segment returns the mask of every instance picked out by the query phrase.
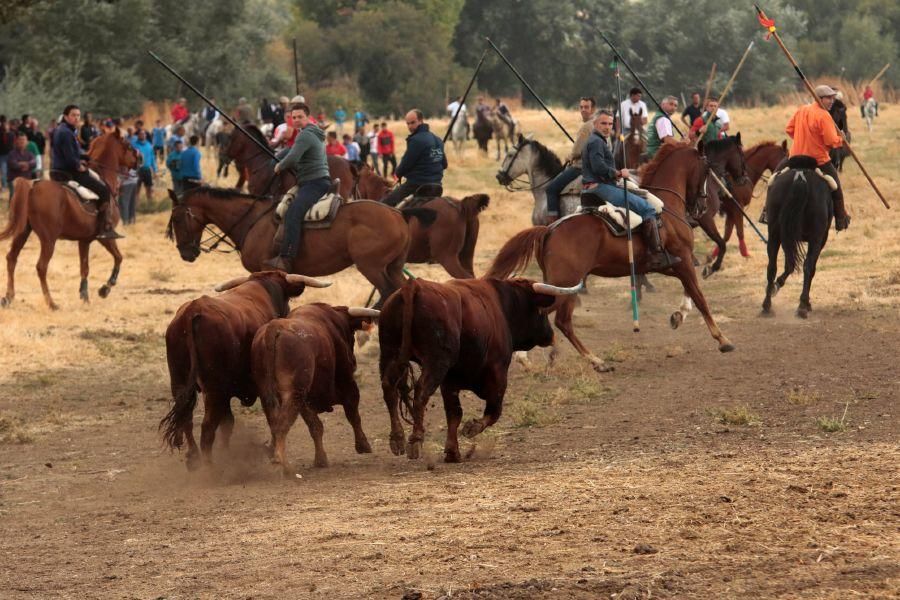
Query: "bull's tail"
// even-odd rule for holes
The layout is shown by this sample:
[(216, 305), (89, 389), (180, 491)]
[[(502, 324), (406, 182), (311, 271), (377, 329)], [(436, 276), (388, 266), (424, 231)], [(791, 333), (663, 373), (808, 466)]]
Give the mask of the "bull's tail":
[(549, 229), (545, 226), (537, 226), (522, 231), (516, 234), (505, 243), (498, 253), (485, 277), (491, 278), (504, 279), (509, 277), (515, 273), (521, 273), (530, 263), (534, 259), (538, 257), (541, 253), (544, 239)]
[(462, 199), (461, 206), (465, 217), (466, 227), (465, 235), (463, 244), (459, 254), (459, 260), (463, 267), (473, 272), (474, 253), (479, 233), (479, 213), (487, 208), (489, 204), (490, 197), (485, 194), (476, 194)]
[(162, 432), (164, 442), (169, 448), (180, 449), (184, 441), (184, 430), (187, 424), (191, 421), (196, 404), (199, 388), (198, 382), (199, 372), (199, 360), (196, 349), (197, 343), (197, 328), (200, 316), (195, 314), (191, 319), (187, 334), (187, 338), (190, 362), (188, 378), (184, 385), (174, 396), (174, 405), (167, 414), (160, 422), (159, 428)]
[(785, 255), (785, 273), (792, 273), (798, 264), (803, 261), (805, 253), (802, 240), (804, 224), (806, 220), (806, 209), (809, 202), (810, 192), (806, 172), (799, 170), (794, 173), (786, 199), (780, 209), (779, 220), (782, 247)]
[(264, 381), (260, 382), (259, 394), (264, 408), (268, 411), (280, 407), (281, 403), (281, 397), (277, 389), (277, 346), (281, 331), (278, 327), (266, 327), (263, 340), (265, 348), (271, 349), (271, 354), (267, 359), (262, 353), (253, 352), (254, 358), (262, 361), (254, 366), (253, 372), (265, 372)]
[(18, 235), (22, 233), (28, 225), (28, 206), (30, 195), (33, 185), (33, 181), (23, 178), (18, 178), (14, 183), (14, 193), (11, 199), (8, 215), (8, 221), (6, 225), (0, 233), (0, 241), (5, 240)]
[(408, 364), (412, 356), (412, 330), (414, 314), (414, 303), (418, 285), (415, 280), (410, 280), (404, 286), (401, 291), (403, 299), (402, 324), (401, 333), (401, 343), (399, 351), (398, 360), (401, 364)]

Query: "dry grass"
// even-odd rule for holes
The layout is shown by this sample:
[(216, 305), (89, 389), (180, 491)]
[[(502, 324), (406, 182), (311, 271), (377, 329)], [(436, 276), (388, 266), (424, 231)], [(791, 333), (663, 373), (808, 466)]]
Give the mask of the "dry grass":
[(754, 426), (762, 424), (759, 416), (751, 411), (746, 405), (722, 409), (718, 408), (709, 410), (708, 413), (716, 419), (721, 424), (736, 426)]

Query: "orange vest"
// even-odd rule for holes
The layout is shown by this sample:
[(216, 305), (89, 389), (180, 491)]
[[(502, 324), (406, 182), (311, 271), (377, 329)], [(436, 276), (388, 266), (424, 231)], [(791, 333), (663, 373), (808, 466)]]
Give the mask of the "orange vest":
[(801, 155), (812, 156), (820, 166), (830, 161), (829, 149), (840, 147), (843, 143), (830, 114), (816, 103), (801, 107), (791, 118), (785, 130), (787, 134), (795, 141), (789, 153), (791, 157)]

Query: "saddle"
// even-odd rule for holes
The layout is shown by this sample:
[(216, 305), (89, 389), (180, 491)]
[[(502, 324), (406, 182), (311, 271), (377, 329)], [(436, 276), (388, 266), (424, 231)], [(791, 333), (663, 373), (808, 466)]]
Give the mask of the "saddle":
[(430, 201), (443, 195), (443, 189), (441, 184), (423, 184), (417, 188), (415, 192), (400, 202), (396, 207), (398, 209), (418, 207)]
[(817, 162), (813, 157), (800, 155), (789, 158), (786, 166), (771, 176), (770, 182), (781, 175), (791, 170), (808, 170), (813, 172), (826, 182), (831, 191), (836, 191), (839, 187), (835, 179), (831, 176), (825, 173), (818, 167)]
[[(303, 229), (324, 229), (330, 227), (343, 203), (343, 199), (337, 192), (340, 185), (340, 179), (333, 181), (331, 188), (325, 195), (309, 209), (304, 218)], [(275, 223), (281, 223), (291, 203), (294, 199), (299, 186), (294, 186), (283, 195), (274, 212)]]
[[(639, 187), (640, 186), (629, 178), (627, 182), (628, 191), (635, 195), (645, 199), (655, 210), (658, 215), (663, 212), (664, 205), (662, 200), (647, 190)], [(561, 193), (561, 198), (565, 196), (577, 196), (580, 200), (584, 191), (582, 185), (582, 178), (579, 176), (563, 189)]]
[[(589, 214), (597, 217), (606, 225), (610, 232), (615, 237), (621, 237), (626, 235), (626, 210), (623, 208), (616, 207), (604, 202), (600, 197), (590, 193), (586, 193), (582, 195), (582, 206), (579, 207), (577, 214)], [(628, 211), (630, 228), (633, 231), (641, 225), (642, 221), (642, 217), (633, 211)]]

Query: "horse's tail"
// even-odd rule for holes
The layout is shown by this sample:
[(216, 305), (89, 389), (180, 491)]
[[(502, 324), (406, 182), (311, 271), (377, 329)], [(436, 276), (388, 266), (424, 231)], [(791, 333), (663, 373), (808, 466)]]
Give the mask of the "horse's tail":
[(510, 277), (514, 273), (520, 273), (530, 264), (531, 260), (539, 256), (541, 252), (544, 239), (548, 231), (548, 226), (537, 226), (521, 231), (508, 240), (500, 250), (485, 277), (503, 279)]
[(473, 268), (474, 253), (480, 227), (479, 220), (479, 213), (488, 207), (490, 198), (487, 194), (475, 194), (462, 199), (460, 203), (465, 220), (466, 227), (464, 240), (459, 255), (459, 259), (463, 267), (471, 271)]
[(28, 203), (33, 185), (33, 181), (23, 178), (19, 178), (14, 183), (14, 193), (11, 199), (8, 215), (8, 222), (2, 231), (0, 231), (0, 242), (23, 232), (28, 224)]
[(437, 218), (437, 210), (426, 208), (404, 208), (400, 210), (404, 219), (408, 222), (413, 218), (417, 218), (423, 227), (427, 227), (433, 224)]
[(188, 345), (190, 365), (188, 377), (183, 386), (174, 396), (174, 405), (159, 424), (159, 428), (162, 432), (164, 442), (169, 448), (180, 449), (184, 440), (184, 428), (191, 421), (196, 404), (199, 387), (197, 380), (199, 375), (199, 360), (196, 349), (197, 339), (197, 331), (200, 315), (192, 315), (185, 340)]
[(803, 260), (805, 253), (802, 243), (803, 229), (806, 218), (806, 209), (809, 202), (810, 192), (807, 172), (799, 170), (794, 173), (792, 181), (788, 190), (786, 200), (779, 211), (779, 224), (781, 235), (781, 243), (785, 256), (785, 272), (789, 273), (794, 271), (797, 265)]

